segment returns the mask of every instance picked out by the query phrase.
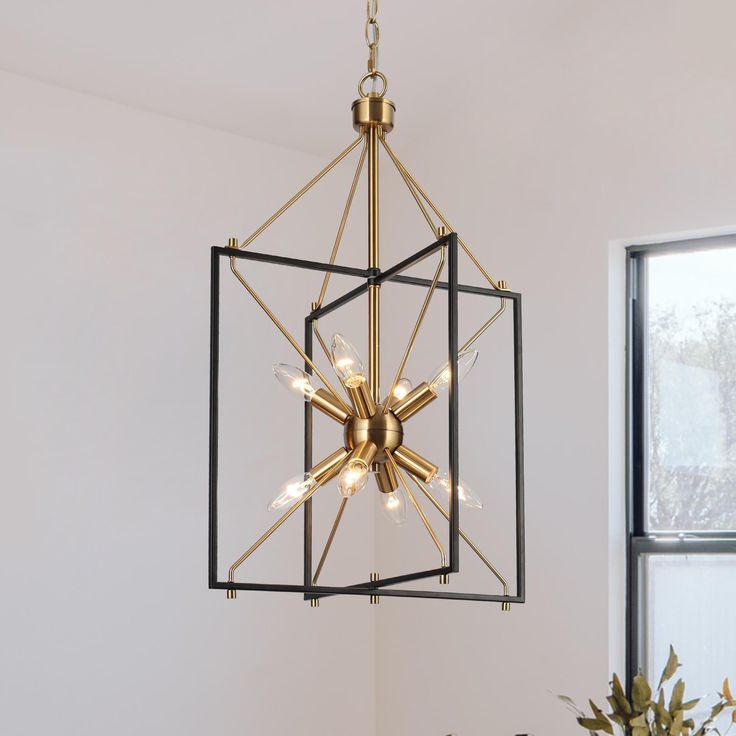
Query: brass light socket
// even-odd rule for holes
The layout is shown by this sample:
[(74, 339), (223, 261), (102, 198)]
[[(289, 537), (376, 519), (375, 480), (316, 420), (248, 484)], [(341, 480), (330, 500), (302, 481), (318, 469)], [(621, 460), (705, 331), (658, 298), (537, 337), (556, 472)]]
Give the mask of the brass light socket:
[(342, 465), (349, 454), (348, 450), (344, 448), (340, 448), (316, 465), (311, 468), (310, 472), (311, 476), (318, 482), (332, 478), (338, 473)]
[(401, 421), (405, 421), (427, 405), (437, 398), (437, 394), (427, 382), (423, 382), (406, 395), (404, 398), (398, 401), (392, 406), (392, 410), (395, 416)]
[(425, 482), (430, 482), (438, 472), (439, 468), (418, 454), (403, 445), (394, 450), (393, 455), (395, 461), (411, 474), (419, 478)]
[(397, 490), (398, 486), (398, 478), (395, 469), (391, 463), (385, 463), (377, 465), (376, 479), (379, 490), (383, 493), (391, 493)]
[(363, 419), (367, 419), (373, 416), (377, 408), (366, 379), (363, 376), (362, 379), (354, 385), (345, 384), (348, 394), (358, 416)]
[(320, 388), (311, 396), (310, 403), (321, 412), (343, 425), (350, 415), (343, 408), (331, 394), (324, 389)]
[(370, 468), (377, 454), (378, 450), (377, 446), (369, 440), (366, 440), (355, 447), (350, 457), (349, 462), (359, 462)]

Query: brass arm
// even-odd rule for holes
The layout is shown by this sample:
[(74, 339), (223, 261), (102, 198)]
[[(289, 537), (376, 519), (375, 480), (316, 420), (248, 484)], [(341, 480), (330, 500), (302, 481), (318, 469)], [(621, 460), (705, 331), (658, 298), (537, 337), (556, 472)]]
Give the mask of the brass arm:
[[(503, 594), (508, 597), (509, 593), (509, 587), (505, 578), (491, 562), (486, 557), (468, 535), (460, 528), (459, 533), (461, 538), (467, 543), (470, 548), (488, 568), (501, 584), (503, 588)], [(422, 482), (410, 473), (409, 476), (422, 493), (423, 493), (432, 504), (445, 518), (449, 523), (449, 514), (426, 487)], [(509, 610), (505, 607), (504, 610)]]
[[(438, 232), (421, 203), (420, 196), (424, 199), (447, 228), (452, 231), (456, 232), (449, 222), (439, 210), (416, 180), (396, 155), (386, 141), (383, 135), (381, 141), (386, 151), (407, 185), (414, 198), (420, 206), (427, 220), (434, 232)], [(458, 242), (471, 260), (484, 277), (495, 290), (503, 290), (507, 288), (505, 282), (501, 281), (496, 283), (484, 268), (470, 248), (458, 234)], [(459, 352), (466, 351), (506, 310), (506, 300), (501, 299), (501, 306), (481, 328), (460, 348)]]
[(239, 247), (244, 249), (295, 203), (342, 160), (357, 147), (363, 138), (362, 133), (354, 142), (343, 151), (324, 168), (255, 231), (247, 238), (243, 242)]
[[(333, 265), (336, 259), (341, 243), (342, 238), (363, 167), (365, 161), (368, 148), (368, 142), (364, 137), (364, 144), (349, 192), (333, 246), (329, 260), (329, 264)], [(325, 297), (331, 273), (327, 271), (324, 276), (322, 285), (319, 296), (313, 309), (317, 309), (321, 307)]]
[(413, 506), (419, 515), (424, 526), (431, 537), (441, 556), (441, 567), (447, 567), (447, 559), (444, 547), (437, 535), (428, 519), (416, 500), (407, 483), (402, 472), (396, 463), (391, 452), (386, 447), (385, 453), (398, 477)]
[(324, 565), (333, 542), (338, 528), (341, 522), (349, 498), (342, 498), (337, 514), (327, 540), (312, 581), (312, 585), (316, 585)]
[(346, 412), (351, 414), (352, 410), (342, 398), (320, 370), (306, 354), (298, 343), (275, 315), (240, 273), (237, 268), (235, 262), (235, 258), (231, 256), (230, 261), (231, 270), (252, 297), (291, 344), (306, 363), (313, 369), (315, 373), (329, 390)]
[[(233, 563), (229, 569), (228, 582), (233, 582), (235, 573), (238, 567), (254, 552), (296, 512), (323, 485), (333, 478), (340, 471), (348, 456), (348, 452), (343, 449), (343, 453), (341, 462), (333, 462), (329, 471), (322, 474), (313, 487), (296, 503), (288, 510), (250, 547)], [(333, 453), (330, 458), (334, 457), (338, 453)]]
[(397, 371), (392, 385), (384, 403), (384, 413), (388, 412), (390, 408), (390, 399), (401, 377), (412, 350), (418, 333), (424, 319), (438, 282), (440, 276), (445, 264), (446, 256), (446, 247), (442, 246), (440, 253), (440, 258), (433, 280), (425, 298), (418, 317), (410, 337), (402, 359)]

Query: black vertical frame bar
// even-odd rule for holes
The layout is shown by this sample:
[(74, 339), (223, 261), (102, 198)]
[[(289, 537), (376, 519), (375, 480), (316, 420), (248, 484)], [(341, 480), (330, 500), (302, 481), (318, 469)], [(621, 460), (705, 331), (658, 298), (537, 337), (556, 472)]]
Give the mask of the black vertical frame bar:
[(521, 301), (516, 299), (513, 303), (514, 378), (515, 396), (515, 469), (516, 485), (515, 489), (516, 497), (516, 556), (517, 594), (523, 601), (525, 598), (525, 519), (524, 496), (524, 441), (523, 418), (523, 371), (522, 348), (522, 322)]
[(625, 660), (627, 689), (631, 690), (634, 678), (641, 668), (641, 568), (635, 540), (646, 536), (647, 391), (646, 367), (648, 262), (646, 253), (629, 251), (627, 255), (627, 364), (626, 410), (627, 440), (626, 445), (627, 461), (626, 484), (627, 521), (626, 590), (626, 645)]
[[(311, 498), (304, 503), (304, 549), (303, 553), (304, 575), (304, 586), (312, 586), (312, 557), (313, 503)], [(304, 473), (308, 472), (313, 464), (313, 454), (312, 450), (313, 440), (312, 407), (310, 402), (304, 402)], [(305, 322), (304, 351), (311, 361), (313, 354), (313, 338), (312, 321), (306, 317)], [(305, 361), (305, 370), (310, 376), (313, 372), (311, 366)], [(305, 599), (314, 597), (305, 594)]]
[(218, 468), (218, 391), (219, 369), (219, 301), (220, 279), (219, 254), (212, 248), (211, 257), (211, 279), (210, 290), (211, 294), (210, 313), (210, 399), (209, 426), (209, 513), (208, 544), (209, 548), (208, 561), (208, 568), (209, 587), (213, 587), (217, 581), (218, 547), (218, 521), (217, 498)]
[(451, 572), (459, 572), (459, 495), (458, 491), (459, 477), (459, 402), (457, 362), (458, 358), (458, 281), (457, 236), (454, 232), (449, 235), (448, 250), (448, 363), (451, 367), (449, 390), (449, 470), (452, 493), (450, 507), (449, 534), (449, 565)]

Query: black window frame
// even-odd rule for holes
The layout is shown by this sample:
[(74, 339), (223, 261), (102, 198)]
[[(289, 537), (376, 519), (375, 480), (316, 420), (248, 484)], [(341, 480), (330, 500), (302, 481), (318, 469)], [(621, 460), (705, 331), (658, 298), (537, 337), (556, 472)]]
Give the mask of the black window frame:
[(630, 689), (635, 675), (644, 670), (646, 600), (643, 591), (642, 561), (649, 555), (736, 554), (736, 532), (701, 531), (671, 532), (654, 532), (647, 529), (647, 510), (646, 465), (648, 456), (647, 423), (648, 400), (647, 379), (647, 334), (648, 258), (653, 255), (683, 253), (736, 247), (735, 234), (723, 235), (659, 243), (632, 244), (626, 248), (626, 453), (627, 585), (626, 608), (626, 679)]

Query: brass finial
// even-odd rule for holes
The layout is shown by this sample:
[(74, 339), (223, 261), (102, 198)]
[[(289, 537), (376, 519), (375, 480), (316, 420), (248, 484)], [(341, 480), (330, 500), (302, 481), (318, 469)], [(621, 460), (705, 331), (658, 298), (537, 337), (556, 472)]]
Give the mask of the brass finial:
[[(370, 605), (378, 605), (380, 602), (380, 596), (371, 594), (370, 599)], [(372, 572), (370, 575), (370, 582), (376, 582), (380, 579), (380, 575), (376, 572)]]

